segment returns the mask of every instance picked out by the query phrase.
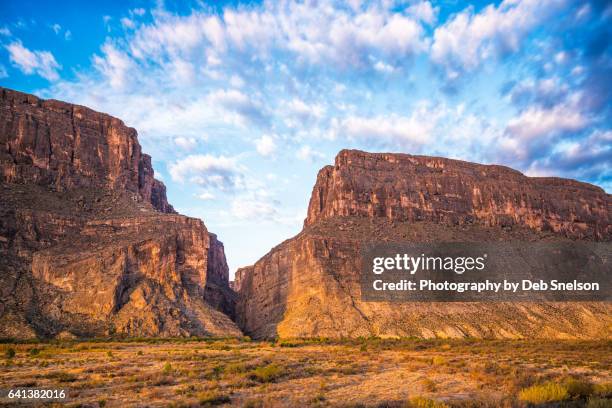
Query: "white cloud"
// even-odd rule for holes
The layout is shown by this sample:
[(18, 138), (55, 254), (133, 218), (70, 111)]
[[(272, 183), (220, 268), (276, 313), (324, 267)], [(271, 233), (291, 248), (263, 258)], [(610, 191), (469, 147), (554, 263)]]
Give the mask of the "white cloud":
[(505, 0), (498, 6), (488, 5), (480, 12), (475, 14), (472, 6), (450, 18), (447, 22), (435, 30), (430, 55), (433, 62), (444, 67), (448, 79), (456, 79), (462, 71), (471, 71), (480, 66), (483, 61), (503, 55), (509, 52), (515, 52), (519, 50), (522, 40), (529, 32), (556, 12), (562, 9), (566, 2), (565, 0)]
[(70, 30), (66, 30), (64, 34), (64, 38), (67, 42), (68, 41), (72, 39), (72, 34)]
[(197, 145), (197, 140), (193, 137), (176, 137), (174, 140), (175, 144), (181, 148), (185, 150), (190, 150), (194, 149)]
[(124, 29), (133, 29), (135, 28), (135, 24), (134, 21), (126, 17), (120, 19), (121, 24)]
[(390, 73), (394, 72), (395, 68), (391, 65), (385, 63), (381, 61), (379, 61), (374, 65), (374, 69), (380, 72), (385, 73)]
[(309, 104), (298, 98), (294, 98), (285, 105), (290, 114), (298, 118), (301, 122), (312, 121), (319, 119), (323, 117), (325, 113), (325, 108), (320, 104)]
[(395, 114), (383, 115), (379, 115), (371, 117), (351, 116), (345, 118), (338, 123), (334, 132), (337, 136), (346, 137), (350, 139), (361, 140), (373, 145), (386, 146), (393, 145), (407, 147), (418, 147), (426, 143), (431, 140), (433, 131), (441, 112), (437, 112), (434, 110), (429, 110), (427, 106), (423, 105), (413, 111), (410, 116), (402, 116)]
[(61, 25), (60, 25), (56, 23), (51, 26), (51, 29), (56, 33), (54, 34), (59, 34), (59, 32), (60, 32), (62, 28)]
[(242, 177), (236, 158), (223, 156), (201, 155), (190, 155), (182, 159), (176, 161), (170, 165), (168, 170), (172, 180), (181, 183), (190, 182), (204, 187), (227, 191), (242, 187), (243, 184)]
[(263, 124), (268, 120), (261, 104), (242, 92), (234, 89), (229, 90), (218, 90), (213, 92), (208, 95), (208, 99), (213, 106), (218, 105), (230, 112), (236, 113), (238, 115), (240, 123), (249, 122), (256, 124)]
[(204, 192), (197, 194), (196, 197), (202, 200), (206, 201), (215, 199), (215, 195), (210, 192)]
[(413, 4), (406, 9), (407, 13), (420, 20), (428, 24), (432, 24), (436, 22), (438, 11), (439, 13), (439, 7), (433, 7), (429, 1), (421, 1), (421, 2)]
[(256, 149), (259, 154), (265, 157), (269, 157), (275, 153), (277, 147), (275, 141), (273, 137), (269, 135), (264, 135), (260, 139), (255, 140)]
[(321, 159), (325, 156), (322, 153), (313, 149), (308, 145), (304, 145), (300, 147), (300, 148), (296, 153), (296, 157), (300, 159), (300, 160), (309, 161), (314, 161), (320, 159)]
[(5, 36), (10, 36), (12, 35), (10, 29), (7, 27), (0, 27), (0, 35)]
[(559, 105), (549, 109), (537, 107), (531, 107), (523, 112), (517, 117), (510, 120), (507, 125), (506, 132), (510, 135), (524, 141), (552, 134), (556, 134), (566, 132), (576, 132), (585, 128), (589, 121), (582, 113), (573, 106), (565, 105)]
[(93, 60), (95, 68), (103, 75), (111, 87), (117, 89), (122, 89), (133, 83), (127, 79), (138, 79), (138, 77), (134, 75), (130, 75), (129, 72), (134, 66), (134, 65), (130, 57), (124, 52), (119, 50), (113, 45), (109, 43), (105, 43), (102, 47), (103, 56), (95, 55)]
[(0, 64), (0, 79), (7, 78), (9, 76), (7, 71), (4, 65)]
[(230, 78), (230, 85), (235, 88), (240, 88), (244, 86), (245, 85), (245, 81), (238, 75), (232, 75)]
[(276, 216), (278, 213), (277, 209), (267, 200), (254, 198), (241, 198), (234, 199), (232, 202), (230, 211), (231, 215), (239, 219), (246, 220), (270, 219)]
[(58, 71), (61, 67), (56, 61), (53, 55), (48, 51), (40, 51), (36, 50), (32, 51), (24, 47), (20, 41), (16, 41), (9, 44), (6, 48), (8, 50), (10, 61), (24, 73), (30, 75), (35, 73), (50, 81), (58, 80), (59, 76)]

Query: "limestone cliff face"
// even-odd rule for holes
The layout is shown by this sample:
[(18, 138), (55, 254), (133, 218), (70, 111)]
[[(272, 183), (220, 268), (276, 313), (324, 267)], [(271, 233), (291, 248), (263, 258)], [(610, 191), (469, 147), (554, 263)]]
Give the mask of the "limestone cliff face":
[(510, 168), (494, 165), (482, 165), (450, 159), (402, 154), (376, 154), (345, 150), (336, 155), (335, 166), (327, 166), (319, 172), (309, 205), (306, 226), (334, 216), (382, 217), (398, 221), (426, 221), (457, 224), (479, 223), (486, 226), (501, 226), (524, 225), (539, 231), (550, 230), (572, 238), (610, 239), (612, 235), (612, 210), (610, 206), (610, 196), (598, 187), (568, 179), (528, 177)]
[(154, 179), (149, 156), (142, 154), (135, 132), (117, 119), (80, 107), (54, 101), (43, 101), (31, 96), (3, 89), (0, 123), (0, 337), (50, 337), (70, 335), (88, 337), (110, 335), (142, 336), (240, 335), (240, 331), (226, 313), (233, 312), (235, 297), (228, 284), (228, 270), (222, 244), (214, 234), (209, 233), (202, 221), (176, 214), (167, 201), (163, 184)]
[(276, 247), (252, 266), (240, 270), (235, 282), (240, 298), (237, 307), (238, 323), (245, 333), (257, 338), (274, 337), (339, 337), (376, 336), (538, 338), (611, 338), (612, 308), (608, 303), (404, 303), (362, 302), (360, 290), (360, 252), (365, 244), (381, 242), (453, 242), (522, 241), (585, 239), (610, 241), (611, 198), (599, 188), (572, 180), (528, 178), (513, 170), (498, 166), (485, 166), (452, 160), (395, 154), (372, 154), (354, 151), (341, 151), (334, 165), (321, 170), (315, 185), (303, 231)]
[(149, 202), (160, 212), (175, 212), (167, 202), (164, 184), (155, 179), (150, 156), (142, 153), (135, 129), (125, 126), (121, 120), (85, 107), (54, 100), (42, 100), (32, 95), (21, 93), (0, 87), (0, 180), (9, 183), (35, 183), (61, 190), (77, 187), (98, 187), (135, 193), (139, 199)]

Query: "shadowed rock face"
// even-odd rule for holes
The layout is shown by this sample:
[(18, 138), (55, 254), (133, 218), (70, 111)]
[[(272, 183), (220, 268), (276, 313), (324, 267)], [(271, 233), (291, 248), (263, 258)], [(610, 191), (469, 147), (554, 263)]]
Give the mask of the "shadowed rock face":
[(538, 338), (609, 338), (612, 321), (611, 306), (607, 303), (406, 303), (362, 302), (360, 290), (360, 253), (364, 244), (382, 242), (441, 242), (554, 241), (576, 239), (610, 241), (611, 197), (597, 187), (576, 181), (552, 178), (530, 178), (506, 167), (481, 165), (452, 160), (400, 154), (373, 154), (357, 151), (341, 151), (337, 157), (335, 166), (327, 166), (320, 171), (312, 195), (303, 232), (274, 248), (254, 265), (240, 270), (235, 283), (240, 299), (237, 306), (237, 321), (245, 333), (257, 338), (272, 337), (339, 337), (376, 336)]
[(208, 231), (202, 221), (176, 214), (167, 201), (164, 184), (154, 179), (149, 155), (142, 154), (135, 130), (127, 127), (118, 119), (80, 107), (57, 101), (42, 101), (33, 96), (1, 89), (0, 107), (0, 337), (44, 337), (121, 335), (134, 336), (240, 335), (240, 331), (225, 313), (233, 313), (235, 295), (228, 286), (228, 270), (222, 243)]

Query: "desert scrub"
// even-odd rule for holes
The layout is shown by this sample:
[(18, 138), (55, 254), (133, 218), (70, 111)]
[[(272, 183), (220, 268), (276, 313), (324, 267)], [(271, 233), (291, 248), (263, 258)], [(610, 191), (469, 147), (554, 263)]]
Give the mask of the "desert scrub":
[(4, 354), (6, 359), (11, 359), (15, 357), (16, 353), (15, 349), (11, 347), (10, 347), (6, 349)]
[(167, 362), (163, 365), (162, 369), (162, 373), (167, 374), (168, 374), (172, 373), (173, 369), (172, 365), (168, 362)]
[(592, 383), (588, 381), (574, 378), (567, 378), (562, 382), (563, 386), (567, 389), (568, 394), (573, 398), (586, 398), (590, 396), (594, 391), (594, 387)]
[(249, 367), (244, 363), (240, 362), (236, 362), (234, 363), (230, 363), (225, 366), (225, 368), (224, 372), (230, 374), (243, 373), (248, 371)]
[(66, 383), (75, 382), (78, 378), (77, 376), (71, 373), (69, 373), (65, 371), (57, 371), (50, 373), (43, 377), (50, 379), (54, 379), (61, 383)]
[(564, 386), (551, 382), (550, 382), (539, 385), (535, 385), (524, 389), (519, 392), (519, 400), (529, 403), (536, 404), (541, 404), (549, 402), (563, 401), (569, 397), (569, 394), (567, 390)]
[(437, 388), (436, 385), (436, 383), (432, 380), (428, 378), (423, 378), (421, 381), (421, 385), (422, 385), (424, 390), (428, 392), (435, 392)]
[(612, 406), (612, 402), (608, 399), (598, 398), (590, 398), (587, 402), (586, 408), (608, 408)]
[(608, 382), (606, 383), (600, 383), (595, 385), (594, 388), (594, 393), (599, 396), (608, 398), (612, 397), (612, 382)]
[(409, 400), (408, 405), (409, 408), (450, 408), (448, 404), (423, 397), (414, 397)]
[(263, 383), (274, 382), (284, 374), (284, 369), (276, 364), (269, 364), (269, 365), (258, 367), (252, 371), (249, 376), (251, 379)]
[(432, 364), (436, 366), (440, 366), (448, 364), (447, 363), (447, 361), (445, 357), (441, 356), (434, 356), (432, 359)]
[(197, 395), (198, 401), (201, 406), (212, 406), (226, 404), (232, 402), (229, 396), (213, 391), (206, 391), (200, 393)]

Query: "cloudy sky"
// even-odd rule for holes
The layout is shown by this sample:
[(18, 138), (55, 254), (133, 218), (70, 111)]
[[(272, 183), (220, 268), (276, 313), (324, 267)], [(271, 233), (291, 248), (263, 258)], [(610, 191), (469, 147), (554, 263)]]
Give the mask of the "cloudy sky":
[(169, 199), (181, 213), (198, 217), (225, 242), (231, 270), (254, 262), (269, 249), (300, 230), (318, 169), (331, 162), (341, 148), (437, 155), (484, 163), (503, 163), (531, 175), (555, 175), (590, 182), (612, 192), (612, 52), (611, 48), (612, 6), (608, 1), (516, 0), (468, 5), (461, 1), (307, 1), (235, 2), (65, 1), (60, 3), (4, 0), (0, 5), (0, 85), (79, 104), (115, 115), (137, 129), (143, 149), (152, 155), (156, 176), (167, 184)]

